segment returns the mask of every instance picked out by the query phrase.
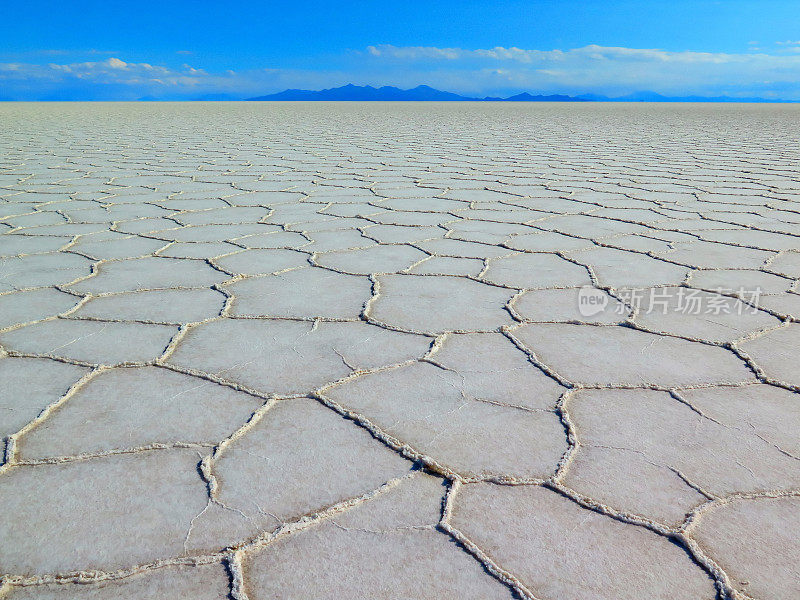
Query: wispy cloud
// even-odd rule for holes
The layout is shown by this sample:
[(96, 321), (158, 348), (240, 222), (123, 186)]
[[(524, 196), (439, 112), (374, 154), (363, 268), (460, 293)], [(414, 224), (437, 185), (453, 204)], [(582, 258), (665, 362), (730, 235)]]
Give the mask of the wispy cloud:
[(176, 71), (162, 66), (157, 66), (146, 63), (129, 63), (115, 57), (111, 57), (103, 61), (71, 63), (65, 64), (49, 63), (44, 65), (25, 63), (0, 63), (0, 79), (14, 79), (25, 78), (31, 80), (62, 80), (68, 77), (86, 80), (97, 80), (106, 83), (124, 83), (134, 81), (140, 82), (144, 79), (155, 81), (174, 83), (187, 74), (203, 72), (186, 66), (185, 72)]
[(143, 62), (127, 62), (114, 56), (101, 61), (38, 64), (26, 63), (0, 63), (0, 84), (5, 92), (16, 92), (24, 97), (34, 94), (44, 98), (75, 95), (88, 97), (130, 99), (146, 95), (162, 95), (176, 92), (189, 93), (194, 90), (225, 87), (225, 80), (231, 78), (230, 73), (211, 74), (186, 64), (177, 69)]
[(594, 91), (621, 93), (646, 89), (670, 93), (729, 94), (739, 95), (791, 93), (790, 98), (800, 97), (800, 43), (787, 41), (779, 44), (774, 53), (759, 51), (754, 41), (744, 53), (730, 53), (691, 51), (670, 51), (662, 49), (591, 45), (570, 49), (545, 50), (504, 47), (469, 49), (451, 47), (443, 48), (424, 46), (400, 47), (386, 44), (367, 47), (366, 54), (372, 61), (382, 61), (397, 68), (427, 65), (459, 72), (471, 71), (474, 83), (509, 89), (516, 87), (547, 91), (575, 92)]
[(795, 41), (788, 40), (784, 41), (780, 41), (775, 44), (779, 46), (782, 53), (800, 53), (800, 41)]
[(26, 62), (0, 62), (0, 99), (29, 100), (135, 100), (145, 98), (177, 100), (212, 98), (241, 99), (281, 90), (290, 87), (332, 87), (351, 80), (362, 84), (377, 80), (379, 73), (361, 74), (338, 70), (322, 71), (268, 68), (263, 69), (211, 71), (186, 64), (173, 67), (142, 62), (129, 62), (115, 56), (99, 61), (39, 64)]
[(388, 57), (400, 59), (418, 60), (425, 59), (433, 59), (454, 60), (463, 57), (465, 50), (458, 48), (446, 48), (415, 46), (405, 47), (399, 47), (385, 44), (376, 46), (367, 46), (367, 52), (371, 55), (377, 57)]
[[(474, 59), (488, 59), (496, 61), (515, 61), (523, 63), (546, 62), (565, 62), (571, 60), (606, 61), (610, 60), (649, 61), (660, 63), (699, 64), (714, 64), (752, 62), (755, 55), (688, 51), (666, 51), (658, 49), (645, 49), (592, 45), (566, 50), (531, 50), (514, 47), (497, 47), (485, 49), (440, 48), (419, 46), (402, 47), (385, 44), (366, 47), (370, 56), (406, 60), (428, 60), (435, 59), (452, 61)], [(800, 44), (800, 42), (786, 41), (778, 44), (787, 45)], [(762, 60), (770, 55), (761, 55)], [(781, 57), (773, 56), (776, 60)]]

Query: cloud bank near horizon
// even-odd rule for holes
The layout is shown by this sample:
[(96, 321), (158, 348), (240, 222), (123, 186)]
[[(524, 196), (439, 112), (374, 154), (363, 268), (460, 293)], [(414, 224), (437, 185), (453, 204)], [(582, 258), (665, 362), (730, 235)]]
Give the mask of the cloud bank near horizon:
[[(182, 63), (173, 66), (126, 61), (117, 54), (104, 60), (75, 62), (0, 62), (0, 100), (110, 100), (226, 98), (237, 99), (293, 88), (316, 89), (352, 83), (360, 85), (393, 85), (406, 88), (422, 84), (469, 95), (501, 95), (520, 92), (577, 94), (590, 93), (617, 95), (646, 90), (672, 95), (713, 95), (754, 96), (800, 100), (800, 41), (787, 40), (775, 43), (769, 52), (752, 41), (747, 52), (735, 53), (680, 51), (589, 44), (578, 48), (544, 50), (504, 47), (468, 49), (455, 47), (375, 45), (343, 54), (335, 68), (314, 69), (280, 68), (270, 64), (260, 69), (212, 71)], [(61, 53), (53, 50), (41, 53), (51, 59)], [(182, 61), (190, 58), (190, 52), (179, 52)]]

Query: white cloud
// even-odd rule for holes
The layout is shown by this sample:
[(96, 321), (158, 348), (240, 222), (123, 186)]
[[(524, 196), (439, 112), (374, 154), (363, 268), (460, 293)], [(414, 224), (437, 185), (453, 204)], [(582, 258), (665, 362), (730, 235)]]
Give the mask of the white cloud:
[(699, 94), (768, 95), (773, 92), (789, 99), (800, 99), (800, 45), (783, 41), (782, 48), (771, 54), (758, 51), (752, 47), (741, 53), (720, 53), (590, 45), (564, 50), (541, 50), (504, 47), (477, 49), (422, 47), (398, 47), (390, 45), (369, 46), (370, 60), (382, 61), (387, 65), (418, 65), (421, 69), (434, 65), (463, 74), (473, 82), (465, 91), (483, 85), (482, 89), (525, 89), (542, 92), (582, 93), (589, 91), (599, 93), (620, 94), (644, 90), (651, 90), (679, 95)]
[(128, 64), (121, 60), (117, 58), (112, 57), (105, 61), (107, 65), (111, 68), (116, 69), (126, 69), (128, 66)]
[(378, 57), (382, 56), (400, 59), (418, 60), (423, 59), (435, 59), (454, 60), (463, 56), (464, 50), (457, 48), (445, 48), (414, 46), (410, 47), (399, 47), (388, 45), (380, 45), (378, 46), (368, 46), (367, 50), (370, 55)]
[[(62, 64), (49, 63), (48, 67), (52, 71), (66, 73), (85, 78), (102, 77), (109, 79), (137, 74), (169, 75), (172, 71), (165, 67), (154, 66), (148, 63), (128, 63), (116, 57), (111, 57), (103, 61)], [(37, 69), (37, 65), (29, 65), (33, 76), (37, 75), (46, 77), (46, 75)]]
[(16, 93), (25, 99), (47, 98), (60, 95), (59, 90), (69, 90), (78, 97), (134, 99), (143, 96), (161, 97), (165, 94), (181, 94), (188, 95), (220, 90), (230, 91), (241, 84), (234, 72), (214, 75), (186, 64), (177, 69), (143, 62), (139, 63), (127, 62), (115, 56), (102, 61), (59, 64), (0, 63), (0, 85), (8, 95)]
[[(442, 48), (417, 46), (413, 47), (400, 47), (384, 44), (366, 48), (371, 56), (410, 60), (442, 59), (447, 60), (489, 59), (500, 61), (515, 61), (525, 63), (556, 61), (566, 61), (573, 59), (596, 60), (620, 60), (666, 62), (675, 63), (710, 63), (715, 64), (747, 61), (752, 58), (753, 54), (736, 54), (687, 51), (666, 51), (658, 49), (648, 49), (602, 46), (593, 44), (568, 50), (533, 50), (500, 46), (489, 49)], [(785, 42), (782, 44), (792, 44), (796, 42)]]
[(500, 60), (517, 60), (523, 62), (531, 62), (534, 58), (543, 57), (557, 58), (562, 52), (558, 50), (550, 51), (525, 50), (514, 47), (507, 48), (499, 47), (488, 49), (467, 50), (460, 48), (444, 48), (420, 46), (406, 47), (399, 47), (386, 44), (374, 46), (368, 46), (367, 50), (371, 56), (405, 60), (457, 60), (477, 57)]
[(50, 63), (46, 65), (15, 63), (0, 64), (0, 79), (16, 79), (62, 81), (72, 78), (97, 81), (106, 84), (149, 81), (165, 84), (181, 82), (194, 75), (205, 73), (201, 70), (184, 65), (181, 71), (146, 63), (128, 63), (114, 56), (103, 61), (62, 64)]

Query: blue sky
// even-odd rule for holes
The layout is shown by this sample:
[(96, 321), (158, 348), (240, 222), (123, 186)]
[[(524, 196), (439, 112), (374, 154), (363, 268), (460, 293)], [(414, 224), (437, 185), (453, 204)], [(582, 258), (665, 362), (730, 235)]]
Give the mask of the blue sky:
[(241, 98), (294, 87), (316, 89), (349, 83), (411, 87), (422, 84), (468, 94), (494, 95), (520, 92), (623, 94), (646, 89), (673, 95), (692, 94), (800, 98), (800, 10), (797, 1), (744, 0), (554, 1), (376, 1), (276, 2), (140, 0), (136, 2), (27, 0), (6, 2), (0, 7), (0, 99), (187, 99), (214, 96)]

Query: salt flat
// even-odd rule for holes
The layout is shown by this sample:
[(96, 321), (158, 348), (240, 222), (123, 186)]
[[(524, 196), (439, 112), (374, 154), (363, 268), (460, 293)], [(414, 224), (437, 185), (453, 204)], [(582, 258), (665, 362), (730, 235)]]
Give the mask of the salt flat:
[(775, 105), (521, 104), (0, 104), (0, 432), (6, 443), (0, 475), (0, 565), (2, 598), (306, 598), (536, 598), (541, 600), (704, 599), (792, 599), (800, 596), (800, 292), (800, 107)]

